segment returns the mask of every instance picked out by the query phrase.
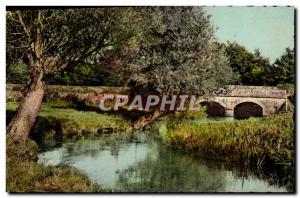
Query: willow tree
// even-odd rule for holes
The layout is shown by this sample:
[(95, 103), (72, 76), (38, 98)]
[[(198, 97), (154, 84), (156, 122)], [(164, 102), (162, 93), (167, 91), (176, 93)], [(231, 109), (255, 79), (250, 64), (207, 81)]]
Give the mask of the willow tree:
[(117, 56), (123, 43), (128, 39), (130, 30), (131, 19), (126, 8), (85, 8), (63, 9), (43, 9), (39, 8), (28, 10), (21, 8), (18, 10), (8, 10), (6, 14), (7, 26), (7, 58), (8, 64), (15, 60), (20, 59), (27, 64), (30, 78), (15, 114), (7, 129), (14, 136), (17, 141), (22, 142), (27, 139), (29, 132), (35, 121), (41, 106), (47, 83), (57, 74), (72, 70), (73, 67), (80, 63), (90, 60), (97, 59), (98, 63), (100, 64), (112, 59), (113, 56)]
[[(128, 85), (132, 87), (137, 94), (138, 90), (144, 94), (149, 92), (161, 95), (182, 94), (188, 95), (192, 94), (199, 95), (203, 95), (211, 92), (229, 83), (233, 77), (233, 73), (228, 65), (227, 59), (221, 46), (216, 41), (214, 34), (214, 27), (211, 25), (209, 17), (201, 7), (149, 7), (140, 11), (146, 27), (140, 37), (136, 40), (136, 44), (132, 54), (133, 63), (129, 65), (126, 69), (128, 80)], [(142, 117), (135, 123), (135, 128), (143, 128), (163, 113), (157, 108), (148, 115)]]

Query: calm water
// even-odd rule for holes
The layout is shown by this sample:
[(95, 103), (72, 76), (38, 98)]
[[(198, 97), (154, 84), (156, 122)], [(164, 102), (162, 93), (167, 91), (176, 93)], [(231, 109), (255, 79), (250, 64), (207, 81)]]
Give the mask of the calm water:
[(243, 170), (226, 165), (222, 162), (210, 161), (193, 157), (166, 147), (158, 136), (150, 132), (136, 132), (132, 133), (106, 134), (98, 136), (72, 139), (65, 139), (62, 141), (53, 141), (49, 140), (45, 143), (39, 155), (39, 163), (50, 165), (66, 164), (77, 168), (94, 182), (104, 187), (110, 188), (114, 191), (129, 192), (286, 192), (287, 188), (275, 185), (273, 179), (260, 173), (253, 173), (256, 171)]

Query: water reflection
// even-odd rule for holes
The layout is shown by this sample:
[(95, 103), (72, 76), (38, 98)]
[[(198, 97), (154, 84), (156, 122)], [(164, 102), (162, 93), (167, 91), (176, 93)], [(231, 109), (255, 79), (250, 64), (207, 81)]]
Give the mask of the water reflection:
[(227, 168), (224, 163), (199, 159), (193, 157), (170, 149), (165, 146), (149, 132), (137, 132), (133, 133), (109, 134), (96, 137), (92, 137), (75, 139), (65, 139), (55, 148), (46, 146), (44, 151), (39, 154), (39, 163), (55, 165), (60, 164), (67, 164), (77, 168), (89, 177), (94, 182), (105, 187), (111, 188), (115, 191), (128, 192), (267, 192), (285, 192), (286, 188), (270, 184), (266, 181), (258, 178), (256, 174), (252, 173), (243, 174), (238, 170)]
[(225, 172), (219, 172), (209, 168), (205, 165), (200, 163), (195, 163), (192, 159), (175, 154), (171, 154), (167, 151), (160, 150), (155, 158), (149, 155), (142, 161), (122, 171), (118, 172), (119, 178), (117, 186), (120, 190), (131, 192), (204, 192), (225, 191)]

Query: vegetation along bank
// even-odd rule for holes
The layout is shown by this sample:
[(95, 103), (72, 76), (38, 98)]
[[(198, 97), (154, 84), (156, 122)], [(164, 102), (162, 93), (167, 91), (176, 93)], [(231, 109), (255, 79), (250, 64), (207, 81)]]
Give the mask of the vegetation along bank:
[(260, 166), (264, 164), (279, 164), (290, 165), (293, 163), (294, 155), (294, 134), (292, 113), (285, 113), (262, 118), (252, 118), (244, 120), (229, 122), (218, 122), (202, 124), (195, 122), (180, 122), (169, 126), (166, 135), (168, 140), (172, 146), (182, 149), (189, 153), (196, 153), (205, 157), (240, 162), (253, 165), (254, 164)]

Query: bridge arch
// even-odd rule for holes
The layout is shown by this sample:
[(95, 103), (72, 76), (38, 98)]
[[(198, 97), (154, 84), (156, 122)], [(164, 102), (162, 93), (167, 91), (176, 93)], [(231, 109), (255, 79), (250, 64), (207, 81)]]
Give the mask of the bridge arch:
[(234, 107), (234, 117), (240, 118), (257, 117), (262, 117), (264, 114), (264, 110), (263, 105), (259, 104), (256, 102), (249, 101), (245, 101), (238, 104)]
[(202, 106), (206, 106), (206, 113), (210, 116), (225, 116), (225, 106), (224, 106), (221, 104), (217, 102), (213, 101), (204, 101), (200, 102), (201, 107)]

